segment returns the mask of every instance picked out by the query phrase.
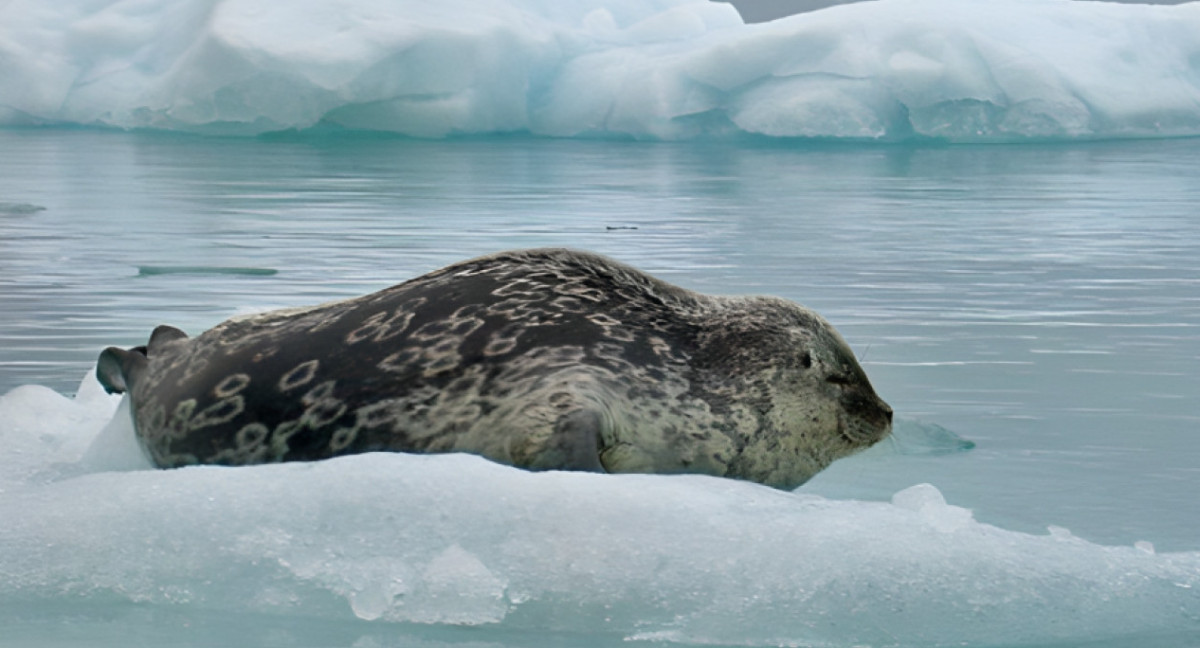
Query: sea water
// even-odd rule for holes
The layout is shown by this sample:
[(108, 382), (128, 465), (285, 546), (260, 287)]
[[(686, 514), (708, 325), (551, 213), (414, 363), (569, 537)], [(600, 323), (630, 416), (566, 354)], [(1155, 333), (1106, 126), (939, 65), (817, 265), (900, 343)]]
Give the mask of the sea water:
[[(1200, 449), (1197, 439), (1200, 344), (1200, 139), (1003, 145), (867, 145), (741, 140), (654, 142), (488, 137), (429, 141), (349, 135), (229, 139), (163, 134), (31, 129), (0, 131), (0, 598), (0, 645), (412, 645), (611, 645), (647, 642), (690, 645), (1193, 645), (1200, 640)], [(143, 344), (153, 326), (166, 322), (196, 334), (232, 315), (362, 295), (472, 255), (529, 246), (566, 246), (604, 253), (679, 285), (708, 293), (781, 295), (822, 312), (844, 335), (897, 417), (896, 438), (831, 467), (794, 493), (712, 478), (530, 474), (469, 457), (364, 456), (306, 465), (150, 471), (132, 443), (127, 411), (86, 377), (103, 346)]]

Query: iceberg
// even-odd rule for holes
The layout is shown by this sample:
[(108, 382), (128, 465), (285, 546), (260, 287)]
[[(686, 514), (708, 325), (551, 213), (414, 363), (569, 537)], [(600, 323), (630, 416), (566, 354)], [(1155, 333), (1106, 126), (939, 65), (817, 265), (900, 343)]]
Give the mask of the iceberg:
[(525, 472), (466, 455), (427, 456), (377, 453), (302, 464), (153, 470), (139, 453), (124, 404), (88, 378), (73, 399), (37, 386), (19, 387), (0, 398), (0, 620), (9, 641), (45, 644), (86, 636), (88, 645), (127, 645), (132, 636), (195, 645), (616, 645), (638, 640), (696, 645), (1075, 645), (1136, 636), (1135, 644), (1186, 645), (1200, 638), (1200, 552), (1157, 553), (1149, 541), (1123, 547), (1094, 545), (1057, 526), (1040, 535), (1020, 533), (977, 522), (971, 510), (953, 505), (931, 484), (917, 484), (884, 501), (839, 500), (710, 477)]
[(745, 24), (732, 6), (703, 0), (330, 0), (275, 3), (264, 0), (13, 0), (0, 6), (0, 125), (77, 125), (235, 135), (316, 129), (377, 131), (428, 138), (518, 132), (544, 136), (674, 139), (746, 136), (877, 141), (919, 139), (964, 142), (1200, 136), (1200, 1), (1170, 6), (1053, 0), (879, 0), (839, 6), (759, 24)]

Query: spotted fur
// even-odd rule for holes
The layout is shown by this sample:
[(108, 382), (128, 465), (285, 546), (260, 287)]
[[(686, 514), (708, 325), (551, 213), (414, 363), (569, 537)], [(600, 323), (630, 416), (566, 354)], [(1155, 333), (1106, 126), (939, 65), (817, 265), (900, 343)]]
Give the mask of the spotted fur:
[(878, 441), (890, 431), (891, 410), (875, 393), (847, 345), (825, 320), (797, 304), (771, 297), (711, 297), (685, 290), (598, 255), (555, 249), (508, 252), (466, 261), (357, 299), (230, 320), (192, 339), (172, 327), (158, 327), (145, 348), (105, 350), (98, 366), (99, 379), (110, 392), (130, 391), (138, 439), (158, 467), (305, 461), (368, 451), (469, 452), (521, 468), (632, 472), (713, 474), (792, 489), (835, 460)]

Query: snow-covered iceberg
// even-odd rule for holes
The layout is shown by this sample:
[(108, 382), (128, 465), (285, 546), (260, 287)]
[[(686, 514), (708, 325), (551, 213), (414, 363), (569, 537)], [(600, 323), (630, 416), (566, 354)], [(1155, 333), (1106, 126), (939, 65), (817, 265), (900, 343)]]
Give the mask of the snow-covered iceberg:
[(1200, 2), (1165, 6), (1050, 0), (884, 0), (845, 5), (762, 24), (745, 25), (732, 6), (703, 0), (310, 0), (286, 3), (263, 0), (14, 0), (0, 5), (0, 125), (76, 124), (244, 135), (315, 127), (376, 130), (421, 137), (512, 132), (557, 136), (611, 136), (670, 139), (737, 135), (875, 140), (929, 137), (953, 141), (1200, 136)]
[[(627, 640), (749, 646), (1075, 645), (1134, 636), (1127, 645), (1193, 645), (1200, 636), (1200, 552), (1157, 553), (1149, 543), (1113, 548), (1089, 543), (1058, 527), (1033, 536), (978, 523), (969, 510), (950, 504), (928, 483), (902, 490), (888, 502), (834, 500), (718, 478), (525, 472), (464, 455), (426, 456), (371, 454), (305, 464), (151, 470), (135, 446), (127, 413), (90, 378), (72, 400), (37, 385), (18, 388), (0, 397), (0, 622), (11, 645), (61, 645), (70, 636), (89, 637), (78, 645), (129, 645), (130, 638), (153, 634), (145, 643), (204, 645), (557, 645), (552, 633), (575, 634), (573, 645), (627, 645)], [(456, 638), (436, 634), (465, 626), (476, 631)]]

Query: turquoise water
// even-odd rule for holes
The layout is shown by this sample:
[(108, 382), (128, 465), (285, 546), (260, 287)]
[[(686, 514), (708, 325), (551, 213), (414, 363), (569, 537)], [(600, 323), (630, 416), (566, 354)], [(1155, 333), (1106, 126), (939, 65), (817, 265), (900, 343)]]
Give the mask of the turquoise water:
[[(456, 260), (505, 248), (564, 245), (608, 254), (685, 287), (712, 293), (770, 293), (794, 299), (826, 315), (855, 348), (879, 393), (893, 405), (900, 421), (942, 426), (978, 444), (970, 452), (947, 454), (882, 453), (837, 464), (801, 489), (801, 493), (874, 501), (919, 482), (934, 483), (950, 503), (972, 509), (976, 520), (1031, 534), (1062, 526), (1088, 542), (1125, 546), (1148, 540), (1159, 553), (1200, 551), (1200, 405), (1200, 217), (1200, 139), (993, 146), (824, 146), (760, 141), (665, 143), (497, 138), (436, 141), (358, 138), (222, 139), (168, 135), (37, 129), (0, 131), (0, 391), (35, 383), (70, 395), (104, 346), (142, 344), (153, 326), (167, 322), (194, 333), (247, 310), (307, 304), (373, 291)], [(448, 630), (431, 640), (457, 643), (490, 636)]]

